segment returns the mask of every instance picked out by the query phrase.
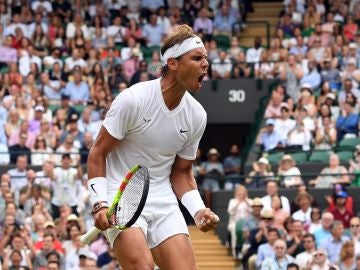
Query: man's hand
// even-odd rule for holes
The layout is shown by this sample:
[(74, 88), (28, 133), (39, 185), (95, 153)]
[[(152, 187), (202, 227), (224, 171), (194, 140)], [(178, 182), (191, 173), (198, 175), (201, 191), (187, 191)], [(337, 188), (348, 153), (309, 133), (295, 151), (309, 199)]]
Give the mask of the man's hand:
[(111, 227), (111, 225), (108, 219), (106, 214), (108, 210), (109, 209), (105, 207), (105, 208), (100, 209), (99, 211), (94, 214), (94, 219), (95, 227), (103, 231), (104, 231)]
[(199, 210), (196, 214), (194, 218), (196, 226), (202, 231), (205, 232), (215, 229), (217, 225), (220, 221), (219, 217), (213, 212), (208, 208), (204, 208), (204, 209)]

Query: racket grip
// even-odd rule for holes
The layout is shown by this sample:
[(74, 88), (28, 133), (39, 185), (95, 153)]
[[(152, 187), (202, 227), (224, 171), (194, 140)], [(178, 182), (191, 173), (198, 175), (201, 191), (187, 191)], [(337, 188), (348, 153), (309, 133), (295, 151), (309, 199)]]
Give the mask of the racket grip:
[(91, 241), (92, 240), (102, 231), (100, 230), (94, 226), (86, 233), (84, 234), (80, 237), (81, 242), (86, 245), (90, 243)]

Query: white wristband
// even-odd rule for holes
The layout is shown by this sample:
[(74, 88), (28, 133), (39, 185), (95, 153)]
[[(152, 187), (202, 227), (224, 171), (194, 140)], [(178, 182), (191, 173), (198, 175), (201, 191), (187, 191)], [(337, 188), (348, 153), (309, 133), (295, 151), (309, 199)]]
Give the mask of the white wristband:
[(183, 195), (181, 199), (182, 204), (184, 205), (194, 219), (196, 213), (200, 210), (206, 208), (206, 207), (202, 199), (198, 190), (192, 190), (190, 191), (189, 191), (184, 194)]
[(90, 196), (89, 195), (91, 205), (93, 206), (96, 202), (108, 202), (107, 193), (107, 181), (105, 177), (94, 177), (96, 178), (89, 179), (87, 183)]

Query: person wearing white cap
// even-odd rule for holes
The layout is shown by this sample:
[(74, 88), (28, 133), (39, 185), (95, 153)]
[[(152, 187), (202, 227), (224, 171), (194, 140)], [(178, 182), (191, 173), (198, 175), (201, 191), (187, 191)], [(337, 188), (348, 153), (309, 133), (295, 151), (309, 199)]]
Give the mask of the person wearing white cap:
[[(88, 159), (88, 185), (91, 205), (101, 206), (94, 209), (94, 222), (96, 227), (104, 231), (119, 263), (123, 269), (154, 269), (154, 262), (162, 269), (196, 269), (196, 262), (189, 238), (188, 227), (176, 201), (179, 199), (192, 216), (198, 228), (202, 231), (208, 231), (214, 229), (220, 220), (216, 214), (206, 207), (199, 193), (192, 169), (199, 143), (206, 126), (206, 111), (192, 96), (188, 91), (199, 92), (209, 67), (206, 49), (200, 38), (194, 34), (188, 25), (180, 25), (175, 32), (167, 36), (160, 51), (163, 65), (161, 78), (136, 84), (118, 94), (111, 106), (104, 120), (99, 134), (91, 149)], [(119, 185), (119, 181), (135, 164), (143, 164), (148, 167), (151, 187), (144, 209), (132, 227), (122, 231), (111, 226), (106, 215), (109, 204), (112, 200)], [(151, 21), (156, 20), (156, 15), (152, 15)], [(154, 209), (162, 209), (154, 215)], [(145, 31), (150, 38), (152, 33)]]
[(256, 188), (265, 187), (266, 183), (269, 179), (273, 177), (274, 173), (270, 170), (269, 161), (265, 157), (261, 157), (259, 160), (254, 162), (252, 168), (253, 166), (253, 169), (245, 180), (245, 183), (248, 188)]
[(288, 154), (283, 156), (280, 162), (278, 170), (278, 175), (283, 177), (282, 182), (282, 183), (286, 188), (299, 186), (303, 183), (301, 179), (301, 173), (299, 169), (295, 166), (295, 162), (292, 157), (292, 156)]
[(276, 148), (284, 148), (285, 146), (285, 142), (282, 137), (282, 136), (278, 131), (274, 129), (275, 121), (274, 119), (270, 118), (268, 119), (267, 119), (265, 124), (266, 126), (260, 130), (259, 134), (256, 140), (256, 144), (262, 147), (265, 152), (272, 150)]

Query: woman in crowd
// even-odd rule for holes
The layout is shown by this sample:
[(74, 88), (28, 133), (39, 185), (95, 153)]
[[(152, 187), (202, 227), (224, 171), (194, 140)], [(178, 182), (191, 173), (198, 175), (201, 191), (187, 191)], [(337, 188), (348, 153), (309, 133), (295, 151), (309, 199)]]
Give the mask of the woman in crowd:
[(282, 180), (282, 184), (285, 188), (289, 188), (298, 186), (302, 184), (301, 173), (296, 164), (291, 155), (284, 155), (281, 160), (279, 166), (278, 171), (278, 175), (281, 176)]
[(234, 198), (230, 199), (228, 206), (229, 222), (227, 227), (229, 232), (231, 236), (231, 244), (232, 254), (235, 258), (237, 254), (237, 230), (237, 226), (242, 226), (243, 222), (249, 217), (252, 210), (251, 208), (252, 202), (248, 197), (247, 189), (244, 186), (240, 185), (235, 190)]
[(340, 268), (340, 270), (351, 270), (355, 269), (356, 265), (355, 250), (354, 246), (354, 242), (351, 240), (347, 240), (349, 241), (344, 242), (341, 249), (339, 258), (339, 262), (338, 264)]
[(31, 164), (35, 166), (39, 166), (43, 165), (44, 162), (48, 160), (52, 160), (52, 155), (53, 151), (46, 143), (46, 139), (41, 135), (37, 135), (34, 147), (31, 151), (32, 152), (31, 157)]

